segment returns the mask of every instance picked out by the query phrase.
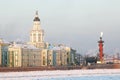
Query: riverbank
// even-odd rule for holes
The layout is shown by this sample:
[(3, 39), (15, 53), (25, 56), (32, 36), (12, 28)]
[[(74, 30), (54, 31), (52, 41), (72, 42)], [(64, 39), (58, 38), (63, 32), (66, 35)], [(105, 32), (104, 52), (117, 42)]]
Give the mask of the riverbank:
[(93, 64), (95, 65), (85, 66), (60, 66), (54, 67), (54, 66), (40, 67), (0, 67), (0, 72), (19, 72), (32, 71), (37, 71), (50, 70), (70, 70), (79, 69), (77, 70), (82, 69), (120, 69), (120, 64)]
[(0, 67), (0, 72), (20, 72), (33, 71), (37, 71), (50, 70), (71, 70), (78, 69), (82, 69), (82, 66), (60, 66), (56, 67), (50, 66), (46, 66), (48, 67)]

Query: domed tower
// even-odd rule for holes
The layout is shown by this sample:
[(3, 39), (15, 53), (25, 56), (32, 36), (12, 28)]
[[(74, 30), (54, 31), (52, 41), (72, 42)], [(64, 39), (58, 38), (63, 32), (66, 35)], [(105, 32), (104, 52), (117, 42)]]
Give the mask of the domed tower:
[(35, 18), (33, 20), (33, 27), (30, 33), (30, 44), (31, 44), (37, 47), (38, 48), (44, 48), (45, 47), (44, 38), (44, 31), (45, 30), (41, 29), (40, 19), (38, 15), (38, 11), (36, 11)]

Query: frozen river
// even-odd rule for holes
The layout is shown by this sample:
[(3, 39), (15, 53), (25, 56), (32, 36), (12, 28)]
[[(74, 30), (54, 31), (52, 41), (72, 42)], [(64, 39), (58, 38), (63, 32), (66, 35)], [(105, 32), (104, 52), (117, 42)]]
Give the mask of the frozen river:
[(54, 78), (40, 79), (33, 79), (36, 80), (120, 80), (120, 75), (107, 75), (109, 76), (105, 75), (106, 76), (102, 75), (100, 76), (86, 76), (74, 77), (70, 77), (58, 78)]
[(92, 70), (63, 70), (47, 71), (37, 71), (21, 72), (1, 72), (0, 75), (0, 80), (120, 80), (120, 69), (92, 69), (94, 70), (90, 69)]

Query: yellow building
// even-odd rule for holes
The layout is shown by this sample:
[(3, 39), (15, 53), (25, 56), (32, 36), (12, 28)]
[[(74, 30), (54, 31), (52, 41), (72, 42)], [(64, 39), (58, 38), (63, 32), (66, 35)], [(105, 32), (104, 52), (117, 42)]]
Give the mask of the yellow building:
[(53, 52), (57, 53), (56, 54), (56, 66), (66, 66), (67, 64), (67, 56), (65, 51), (63, 50), (57, 50)]
[(17, 44), (13, 43), (15, 44), (10, 45), (8, 49), (9, 53), (8, 54), (8, 66), (11, 67), (36, 67), (41, 66), (40, 59), (41, 54), (40, 53), (40, 49), (35, 47), (36, 46), (30, 45), (21, 44)]
[(48, 64), (48, 58), (47, 49), (43, 49), (40, 51), (41, 57), (41, 63), (40, 61), (41, 65), (42, 66), (47, 66)]
[(72, 58), (71, 53), (71, 48), (70, 47), (66, 47), (65, 45), (64, 49), (66, 53), (67, 61), (67, 65), (71, 65), (72, 62), (71, 61)]
[(11, 45), (10, 45), (8, 49), (8, 67), (21, 67), (21, 64), (22, 60), (21, 62), (22, 52), (21, 45), (16, 45), (15, 43)]
[(48, 65), (49, 66), (53, 66), (53, 50), (49, 50), (49, 48), (47, 52), (48, 58), (48, 63), (47, 61)]

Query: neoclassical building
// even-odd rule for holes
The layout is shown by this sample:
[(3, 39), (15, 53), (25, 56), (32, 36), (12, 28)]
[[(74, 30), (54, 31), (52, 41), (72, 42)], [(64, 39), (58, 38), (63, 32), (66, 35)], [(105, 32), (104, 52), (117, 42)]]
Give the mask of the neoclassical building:
[(38, 11), (37, 10), (34, 18), (33, 21), (33, 27), (31, 31), (30, 32), (30, 42), (29, 40), (28, 44), (24, 43), (10, 43), (10, 44), (3, 42), (4, 41), (0, 39), (0, 66), (17, 67), (31, 67), (48, 66), (67, 66), (74, 65), (75, 63), (75, 56), (76, 50), (74, 50), (71, 48), (61, 44), (55, 45), (50, 44), (45, 42), (44, 39), (44, 30), (41, 28), (40, 19), (38, 15)]
[(8, 62), (7, 63), (8, 67), (36, 67), (41, 66), (41, 62), (40, 64), (41, 60), (40, 62), (41, 58), (39, 57), (41, 56), (40, 52), (41, 50), (40, 49), (33, 46), (34, 45), (30, 45), (22, 44), (15, 43), (13, 44), (8, 47), (8, 52), (9, 50), (7, 57), (8, 55)]
[(31, 31), (30, 32), (30, 40), (29, 44), (31, 44), (37, 47), (38, 48), (44, 49), (45, 48), (44, 35), (44, 31), (41, 27), (40, 19), (38, 15), (38, 11), (36, 11), (35, 18), (33, 20), (33, 27)]

